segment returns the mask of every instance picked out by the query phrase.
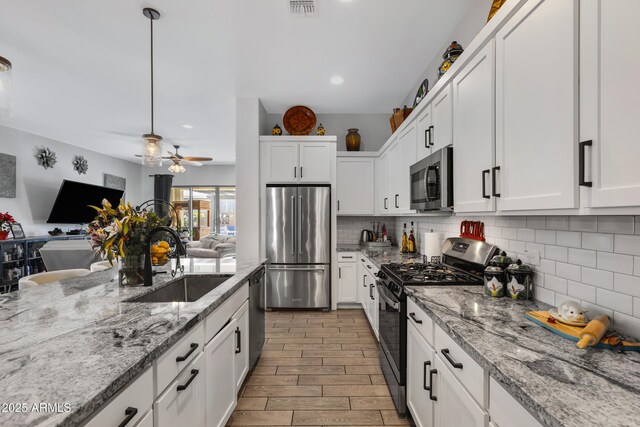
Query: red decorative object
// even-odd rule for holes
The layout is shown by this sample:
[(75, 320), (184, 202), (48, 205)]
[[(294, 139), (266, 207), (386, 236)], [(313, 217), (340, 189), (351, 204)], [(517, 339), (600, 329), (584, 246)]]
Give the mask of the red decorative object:
[(0, 213), (0, 240), (5, 240), (8, 238), (10, 231), (10, 224), (15, 223), (15, 220), (8, 212), (4, 213)]
[(9, 232), (7, 231), (0, 231), (0, 240), (7, 240), (8, 236), (9, 236)]
[(484, 228), (484, 223), (480, 221), (465, 221), (467, 220), (461, 222), (460, 229), (460, 237), (472, 239), (481, 241), (485, 241)]

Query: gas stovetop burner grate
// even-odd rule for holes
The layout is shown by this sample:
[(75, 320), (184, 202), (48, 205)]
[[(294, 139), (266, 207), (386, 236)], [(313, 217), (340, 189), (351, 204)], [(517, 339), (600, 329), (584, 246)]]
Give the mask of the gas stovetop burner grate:
[(445, 265), (438, 263), (409, 263), (405, 264), (394, 263), (381, 266), (388, 275), (396, 279), (402, 286), (407, 285), (431, 285), (476, 284), (482, 280), (470, 274), (455, 270)]

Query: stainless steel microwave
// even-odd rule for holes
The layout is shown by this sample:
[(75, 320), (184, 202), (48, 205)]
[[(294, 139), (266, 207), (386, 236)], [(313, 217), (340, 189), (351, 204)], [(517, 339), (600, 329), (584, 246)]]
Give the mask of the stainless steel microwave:
[(411, 195), (410, 204), (410, 208), (419, 211), (444, 210), (453, 210), (453, 146), (447, 146), (436, 151), (410, 167)]

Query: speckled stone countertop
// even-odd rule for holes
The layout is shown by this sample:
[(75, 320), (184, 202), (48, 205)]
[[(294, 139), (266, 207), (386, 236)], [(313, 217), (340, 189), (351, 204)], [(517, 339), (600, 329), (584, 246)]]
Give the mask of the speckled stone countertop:
[(399, 248), (396, 246), (387, 247), (382, 249), (376, 248), (369, 248), (358, 245), (337, 245), (337, 252), (360, 252), (364, 255), (379, 269), (382, 264), (410, 262), (422, 262), (422, 254), (403, 254), (399, 252)]
[(476, 286), (457, 287), (406, 287), (409, 297), (425, 309), (426, 313), (503, 386), (544, 425), (569, 427), (604, 426), (628, 427), (640, 425), (640, 352), (630, 352), (622, 354), (602, 349), (579, 350), (572, 342), (550, 332), (526, 319), (524, 313), (534, 310), (547, 310), (550, 306), (532, 302), (515, 302), (506, 298), (490, 298), (483, 295), (483, 288)]
[(93, 273), (87, 276), (65, 280), (0, 296), (0, 403), (26, 403), (30, 406), (35, 403), (70, 404), (70, 412), (52, 413), (31, 412), (23, 413), (0, 412), (0, 426), (76, 426), (88, 417), (113, 395), (175, 343), (193, 327), (238, 290), (248, 277), (258, 270), (264, 261), (258, 260), (237, 265), (234, 260), (218, 260), (186, 259), (184, 275), (200, 276), (230, 274), (231, 278), (197, 301), (188, 303), (138, 303), (126, 301), (151, 291), (173, 280), (169, 274), (155, 275), (153, 287), (121, 288), (115, 278), (115, 270)]

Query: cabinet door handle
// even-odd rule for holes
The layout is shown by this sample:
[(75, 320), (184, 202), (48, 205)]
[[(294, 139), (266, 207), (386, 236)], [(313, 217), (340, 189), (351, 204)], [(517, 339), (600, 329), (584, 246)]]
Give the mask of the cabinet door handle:
[(338, 199), (337, 204), (337, 211), (341, 210), (340, 209), (340, 202)]
[(395, 197), (395, 208), (399, 208), (399, 194), (396, 194)]
[(297, 178), (297, 167), (294, 167), (294, 178)]
[(301, 174), (300, 178), (303, 178), (303, 168), (301, 165), (300, 169), (300, 173), (301, 171), (300, 176)]
[(370, 289), (369, 287), (370, 293), (370, 298), (373, 300), (375, 300), (375, 296), (374, 298), (373, 293), (374, 285), (372, 284), (370, 284)]
[(587, 141), (583, 141), (579, 143), (579, 186), (592, 187), (592, 181), (585, 181), (585, 151), (587, 146), (592, 146), (593, 144), (592, 139)]
[(353, 259), (353, 256), (344, 256), (343, 254), (342, 258), (345, 259)]
[(434, 395), (433, 394), (433, 377), (436, 373), (437, 375), (437, 369), (431, 369), (429, 372), (429, 398), (433, 401), (437, 401), (437, 397)]
[(409, 313), (410, 316), (413, 321), (417, 324), (422, 324), (423, 322), (423, 321), (417, 318), (415, 312), (411, 312), (413, 313)]
[(363, 287), (366, 287), (366, 282), (365, 284), (366, 279), (366, 275), (363, 275)]
[(441, 352), (452, 366), (457, 369), (463, 369), (463, 364), (458, 362), (455, 362), (450, 355), (450, 352), (448, 348), (445, 348), (441, 350)]
[(191, 376), (187, 382), (185, 384), (177, 386), (177, 391), (181, 391), (186, 390), (198, 374), (199, 372), (200, 371), (196, 369), (192, 369), (191, 372)]
[(236, 336), (236, 348), (235, 353), (237, 354), (241, 353), (242, 349), (241, 348), (241, 331), (239, 327), (238, 326), (235, 332)]
[(387, 210), (388, 208), (388, 198), (384, 198), (384, 209)]
[(482, 197), (486, 199), (490, 199), (491, 196), (486, 194), (486, 176), (490, 173), (490, 169), (488, 169), (482, 171)]
[(339, 279), (341, 279), (341, 267), (339, 267)]
[(429, 361), (425, 361), (423, 367), (423, 389), (427, 391), (430, 391), (431, 387), (430, 384), (428, 387), (427, 384), (427, 366), (431, 366), (431, 362)]
[(500, 197), (500, 193), (497, 193), (496, 190), (497, 189), (496, 182), (496, 171), (498, 171), (500, 170), (500, 166), (497, 166), (492, 168), (492, 196), (495, 197)]
[(430, 142), (430, 128), (426, 128), (428, 129), (425, 129), (425, 134), (424, 138), (425, 142), (425, 148), (429, 148)]
[(126, 417), (125, 418), (118, 426), (119, 427), (124, 427), (137, 415), (138, 411), (138, 409), (133, 407), (129, 407), (125, 409), (125, 413)]
[(429, 142), (431, 146), (433, 146), (435, 145), (434, 138), (435, 130), (433, 125), (432, 124), (429, 128)]
[(190, 346), (190, 350), (183, 356), (179, 356), (176, 358), (176, 362), (182, 362), (188, 359), (189, 356), (197, 349), (199, 345), (196, 343), (192, 343)]

